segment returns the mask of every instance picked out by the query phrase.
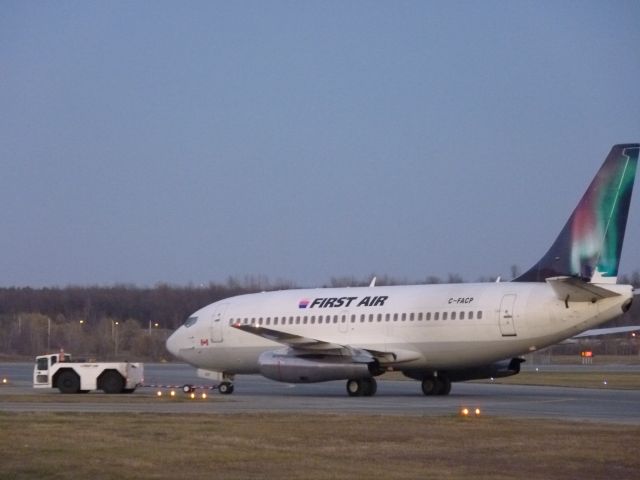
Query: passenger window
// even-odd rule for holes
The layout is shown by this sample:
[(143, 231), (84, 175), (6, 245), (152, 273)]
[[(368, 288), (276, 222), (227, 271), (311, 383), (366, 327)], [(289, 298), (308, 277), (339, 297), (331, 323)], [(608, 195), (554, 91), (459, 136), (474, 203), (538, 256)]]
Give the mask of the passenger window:
[(418, 321), (422, 321), (423, 319), (423, 314), (424, 313), (420, 312), (418, 314)]
[(374, 316), (375, 315), (371, 314), (369, 316), (369, 322), (373, 322), (374, 318)]
[(442, 319), (443, 321), (447, 320), (448, 314), (447, 312), (443, 312)]
[(431, 319), (431, 312), (427, 312), (426, 315), (426, 321), (430, 321)]
[(388, 322), (390, 321), (390, 315), (388, 312), (385, 316), (385, 321)]
[(395, 313), (393, 315), (393, 321), (396, 322), (398, 321), (398, 315), (399, 314)]
[(414, 313), (410, 313), (409, 318), (410, 321), (414, 321)]
[(311, 316), (310, 319), (310, 324), (315, 324), (315, 316)]
[(473, 313), (475, 312), (471, 311), (469, 312), (468, 313), (468, 319), (472, 320), (473, 318)]
[(361, 318), (360, 319), (361, 323), (365, 322), (365, 315), (363, 314), (361, 314)]
[(461, 312), (460, 313), (460, 320), (464, 320), (465, 318), (465, 312), (463, 311)]
[(402, 313), (401, 320), (401, 321), (405, 322), (403, 321), (406, 321), (406, 313)]
[(351, 323), (355, 323), (356, 319), (356, 316), (355, 315), (351, 315)]
[(451, 312), (451, 320), (455, 320), (456, 318), (456, 312), (454, 311), (455, 312)]
[(438, 321), (439, 319), (439, 312), (435, 312), (434, 315), (434, 321)]
[(382, 314), (378, 314), (377, 317), (377, 321), (380, 322), (381, 322), (383, 317)]
[(197, 322), (198, 318), (197, 316), (193, 316), (195, 317), (190, 317), (184, 322), (184, 326), (187, 328), (191, 327), (193, 325)]
[(482, 311), (478, 311), (477, 314), (477, 319), (480, 319), (478, 320), (482, 319), (483, 313)]
[(306, 316), (304, 316), (303, 319), (303, 324), (305, 324), (306, 325), (308, 321), (308, 317)]

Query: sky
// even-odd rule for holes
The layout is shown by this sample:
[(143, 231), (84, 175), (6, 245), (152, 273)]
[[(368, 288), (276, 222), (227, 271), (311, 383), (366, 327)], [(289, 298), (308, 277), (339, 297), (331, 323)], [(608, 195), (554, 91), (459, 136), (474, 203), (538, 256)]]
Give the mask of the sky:
[[(640, 1), (558, 1), (269, 1), (66, 1), (48, 2), (0, 0), (0, 286), (20, 286), (200, 284), (257, 275), (310, 287), (326, 284), (332, 277), (386, 275), (411, 282), (458, 273), (467, 281), (499, 275), (508, 280), (512, 264), (525, 271), (546, 252), (614, 143), (640, 142)], [(640, 193), (633, 197), (620, 273), (640, 270)]]

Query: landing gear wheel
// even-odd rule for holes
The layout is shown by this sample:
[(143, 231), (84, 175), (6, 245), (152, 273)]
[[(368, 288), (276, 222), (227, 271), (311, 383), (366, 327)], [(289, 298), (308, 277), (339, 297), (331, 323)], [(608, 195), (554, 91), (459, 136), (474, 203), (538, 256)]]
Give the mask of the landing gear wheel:
[(232, 394), (234, 390), (234, 385), (231, 383), (226, 381), (221, 383), (218, 387), (218, 391), (222, 394)]
[(429, 396), (438, 395), (442, 386), (442, 384), (434, 377), (430, 376), (426, 377), (422, 380), (422, 390), (424, 395)]
[(438, 382), (440, 385), (439, 392), (438, 390), (438, 395), (444, 396), (449, 395), (449, 394), (451, 390), (451, 381), (446, 377), (438, 377)]
[(195, 389), (192, 385), (186, 384), (182, 386), (182, 389), (183, 393), (187, 394), (191, 393), (195, 391)]
[(359, 380), (355, 380), (352, 379), (348, 380), (346, 386), (347, 392), (349, 396), (361, 396), (362, 394), (362, 388)]
[(362, 381), (364, 385), (364, 389), (363, 396), (374, 396), (377, 391), (377, 383), (375, 379), (376, 378), (369, 378), (367, 379), (363, 379)]
[(372, 396), (376, 394), (377, 388), (377, 381), (373, 378), (366, 378), (364, 379), (352, 379), (348, 380), (346, 386), (347, 392), (349, 396)]

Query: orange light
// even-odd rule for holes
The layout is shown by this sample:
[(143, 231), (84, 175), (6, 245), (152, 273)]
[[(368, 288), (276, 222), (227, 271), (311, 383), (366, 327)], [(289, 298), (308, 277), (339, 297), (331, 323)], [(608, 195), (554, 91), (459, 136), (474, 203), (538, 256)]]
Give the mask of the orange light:
[(2, 381), (3, 384), (7, 384), (8, 383), (8, 379), (7, 378), (3, 378)]
[(192, 399), (195, 399), (195, 393), (192, 392), (190, 395), (191, 400)]
[(159, 397), (163, 396), (162, 395), (162, 391), (157, 391), (156, 395)]
[(481, 412), (479, 408), (476, 408), (475, 411), (475, 415), (478, 416), (482, 413)]
[(207, 394), (206, 393), (202, 393), (202, 396), (201, 394), (202, 399), (206, 399), (207, 398)]
[(467, 416), (469, 415), (469, 409), (467, 408), (463, 408), (460, 412), (461, 415), (466, 417)]
[(175, 397), (176, 393), (175, 390), (171, 390), (170, 392), (170, 396), (173, 397)]

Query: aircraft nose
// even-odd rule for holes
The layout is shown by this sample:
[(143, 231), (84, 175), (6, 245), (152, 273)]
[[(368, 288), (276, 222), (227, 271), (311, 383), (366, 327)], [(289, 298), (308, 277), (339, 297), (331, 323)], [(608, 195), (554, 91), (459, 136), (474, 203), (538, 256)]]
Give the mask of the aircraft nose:
[(180, 329), (178, 329), (166, 339), (166, 349), (173, 355), (179, 358), (179, 342), (178, 338)]

